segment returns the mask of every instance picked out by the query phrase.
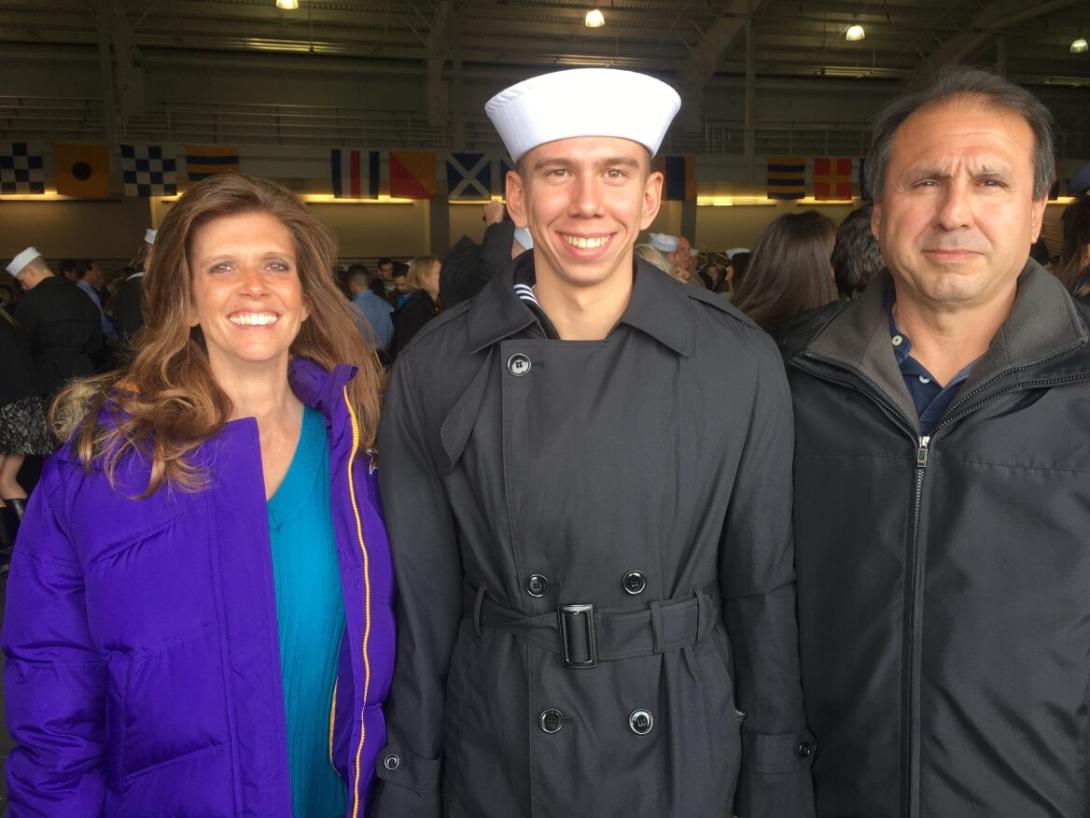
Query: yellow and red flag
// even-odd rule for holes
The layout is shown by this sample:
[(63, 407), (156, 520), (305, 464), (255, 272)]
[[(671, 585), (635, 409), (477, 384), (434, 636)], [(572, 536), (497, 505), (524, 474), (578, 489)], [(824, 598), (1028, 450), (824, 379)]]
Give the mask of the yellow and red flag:
[(849, 157), (819, 157), (813, 159), (813, 181), (814, 199), (819, 200), (848, 200), (852, 198), (854, 192), (853, 179), (853, 160)]
[(434, 197), (436, 186), (436, 157), (433, 151), (419, 151), (389, 150), (388, 167), (389, 189), (390, 196), (395, 198), (428, 199)]

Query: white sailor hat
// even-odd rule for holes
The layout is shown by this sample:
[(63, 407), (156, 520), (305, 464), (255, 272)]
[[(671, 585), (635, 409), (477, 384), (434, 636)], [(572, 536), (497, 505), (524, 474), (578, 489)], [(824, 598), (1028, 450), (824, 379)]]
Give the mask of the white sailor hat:
[(14, 257), (10, 263), (6, 267), (7, 270), (14, 278), (29, 264), (35, 259), (41, 257), (41, 253), (35, 247), (28, 247)]
[(149, 245), (154, 245), (157, 235), (157, 229), (150, 228), (145, 231), (144, 242)]
[(514, 240), (526, 250), (533, 249), (533, 240), (528, 228), (516, 228), (514, 231)]
[(673, 235), (661, 233), (649, 233), (649, 242), (654, 248), (664, 253), (671, 253), (676, 251), (679, 246), (679, 238)]
[(681, 100), (676, 91), (664, 82), (640, 73), (613, 69), (586, 68), (554, 72), (533, 77), (508, 88), (491, 98), (484, 108), (515, 163), (536, 146), (564, 138), (587, 136), (601, 136), (625, 138), (644, 145), (652, 155), (656, 154), (671, 122), (680, 108)]
[(733, 259), (734, 256), (740, 253), (748, 253), (751, 251), (747, 248), (739, 247), (726, 250), (724, 254), (729, 259)]

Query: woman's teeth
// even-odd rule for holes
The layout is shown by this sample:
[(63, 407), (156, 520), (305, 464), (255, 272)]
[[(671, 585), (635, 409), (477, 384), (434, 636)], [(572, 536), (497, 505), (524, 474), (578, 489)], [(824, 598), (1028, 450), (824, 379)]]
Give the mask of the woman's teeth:
[(247, 326), (260, 326), (272, 324), (278, 320), (278, 315), (271, 313), (239, 313), (229, 316), (229, 321), (235, 324)]

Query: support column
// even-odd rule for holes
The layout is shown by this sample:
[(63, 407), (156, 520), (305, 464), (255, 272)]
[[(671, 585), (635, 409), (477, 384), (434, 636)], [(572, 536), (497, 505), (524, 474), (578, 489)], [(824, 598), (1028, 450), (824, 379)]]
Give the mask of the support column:
[(743, 137), (744, 155), (747, 160), (754, 158), (755, 146), (755, 97), (756, 93), (755, 44), (755, 36), (751, 20), (747, 20), (745, 26), (745, 85), (744, 108), (744, 132)]

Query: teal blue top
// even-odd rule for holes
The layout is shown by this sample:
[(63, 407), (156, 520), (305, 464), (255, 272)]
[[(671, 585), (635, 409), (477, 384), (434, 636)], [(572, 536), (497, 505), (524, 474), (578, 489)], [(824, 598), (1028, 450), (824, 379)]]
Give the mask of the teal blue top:
[(345, 816), (347, 787), (328, 760), (330, 713), (340, 644), (346, 621), (330, 501), (330, 457), (324, 418), (318, 411), (305, 406), (300, 437), (287, 474), (268, 504), (268, 511), (285, 707), (294, 818), (331, 818)]

